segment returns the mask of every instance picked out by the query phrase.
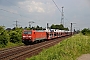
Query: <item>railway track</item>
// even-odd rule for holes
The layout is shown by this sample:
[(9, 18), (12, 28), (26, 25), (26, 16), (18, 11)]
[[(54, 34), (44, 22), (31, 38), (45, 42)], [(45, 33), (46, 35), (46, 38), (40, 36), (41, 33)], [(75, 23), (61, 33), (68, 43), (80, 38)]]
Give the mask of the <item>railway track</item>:
[(36, 44), (26, 46), (22, 46), (13, 48), (0, 51), (0, 60), (25, 60), (25, 58), (30, 57), (37, 54), (41, 51), (43, 50), (41, 49), (47, 48), (54, 45), (64, 39), (69, 37), (71, 36), (67, 36), (65, 37), (59, 38), (52, 40), (43, 42)]

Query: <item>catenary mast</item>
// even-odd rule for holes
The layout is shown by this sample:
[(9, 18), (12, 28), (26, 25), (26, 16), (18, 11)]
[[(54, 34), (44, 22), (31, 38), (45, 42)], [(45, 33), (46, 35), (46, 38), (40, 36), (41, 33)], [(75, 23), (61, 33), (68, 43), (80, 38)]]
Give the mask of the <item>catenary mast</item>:
[(64, 15), (63, 8), (65, 7), (62, 7), (61, 18), (61, 24), (64, 25)]

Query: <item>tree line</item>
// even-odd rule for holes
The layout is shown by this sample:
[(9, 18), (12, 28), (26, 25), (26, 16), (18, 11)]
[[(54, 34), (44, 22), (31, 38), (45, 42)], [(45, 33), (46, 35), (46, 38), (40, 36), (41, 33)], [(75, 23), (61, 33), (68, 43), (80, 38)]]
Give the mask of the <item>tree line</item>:
[(53, 29), (65, 30), (68, 30), (69, 32), (68, 26), (66, 29), (62, 24), (58, 25), (52, 24), (50, 28)]
[[(64, 30), (68, 30), (69, 32), (69, 28), (67, 27), (66, 29), (62, 24), (58, 25), (53, 24), (49, 27), (47, 28), (51, 29), (55, 29)], [(32, 28), (28, 27), (23, 28), (25, 29), (29, 29), (38, 30), (45, 30), (46, 28), (41, 27), (37, 25), (36, 27), (30, 27)]]

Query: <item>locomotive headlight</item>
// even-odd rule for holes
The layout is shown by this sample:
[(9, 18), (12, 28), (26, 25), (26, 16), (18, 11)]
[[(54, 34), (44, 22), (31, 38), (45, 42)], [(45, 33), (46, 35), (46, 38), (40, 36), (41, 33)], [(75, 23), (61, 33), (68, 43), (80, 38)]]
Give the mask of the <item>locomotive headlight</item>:
[(27, 36), (23, 36), (23, 38), (25, 37)]
[(31, 36), (27, 36), (29, 37), (30, 40), (31, 38)]
[(31, 38), (31, 36), (27, 36), (30, 38)]

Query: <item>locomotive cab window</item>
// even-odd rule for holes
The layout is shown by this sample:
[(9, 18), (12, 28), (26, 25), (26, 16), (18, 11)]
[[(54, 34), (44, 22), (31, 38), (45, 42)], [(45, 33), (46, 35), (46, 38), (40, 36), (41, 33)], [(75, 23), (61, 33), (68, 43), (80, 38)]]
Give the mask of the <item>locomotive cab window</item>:
[(31, 31), (24, 31), (24, 34), (31, 34)]

